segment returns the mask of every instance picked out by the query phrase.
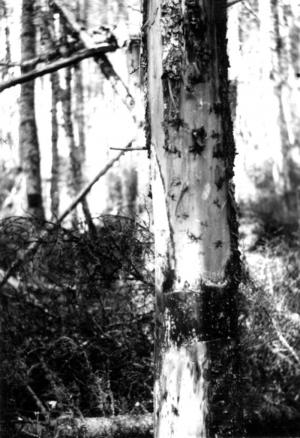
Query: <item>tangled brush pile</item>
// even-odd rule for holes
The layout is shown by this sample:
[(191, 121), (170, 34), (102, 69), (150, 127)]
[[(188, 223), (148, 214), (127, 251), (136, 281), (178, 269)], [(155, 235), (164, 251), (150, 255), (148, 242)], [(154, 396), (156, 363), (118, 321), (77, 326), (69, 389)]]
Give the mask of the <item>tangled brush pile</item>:
[[(2, 273), (9, 268), (14, 260), (23, 256), (30, 244), (37, 243), (35, 252), (21, 264), (18, 270), (1, 289), (1, 349), (2, 359), (0, 369), (2, 395), (1, 410), (7, 430), (19, 417), (21, 423), (36, 421), (36, 414), (41, 422), (69, 411), (75, 415), (90, 416), (114, 415), (131, 412), (142, 413), (151, 411), (153, 330), (153, 272), (147, 268), (152, 258), (152, 236), (148, 229), (129, 218), (106, 215), (95, 220), (95, 226), (88, 228), (83, 224), (75, 230), (70, 230), (47, 223), (42, 228), (31, 219), (18, 217), (3, 220), (0, 224), (0, 266)], [(13, 436), (11, 429), (7, 436)]]

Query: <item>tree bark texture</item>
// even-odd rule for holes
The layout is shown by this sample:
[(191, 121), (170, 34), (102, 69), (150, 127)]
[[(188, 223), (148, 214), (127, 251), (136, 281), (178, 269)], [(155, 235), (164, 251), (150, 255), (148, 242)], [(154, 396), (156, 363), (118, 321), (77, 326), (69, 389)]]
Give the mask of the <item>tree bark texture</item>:
[[(60, 99), (60, 80), (58, 71), (55, 71), (50, 74), (51, 92), (51, 153), (52, 157), (50, 195), (51, 207), (50, 205), (52, 219), (57, 219), (59, 215), (59, 192), (60, 170), (60, 159), (58, 147), (59, 134), (58, 113), (58, 106)], [(40, 31), (39, 34), (39, 51), (42, 59), (49, 61), (46, 56), (55, 52), (56, 42), (54, 19), (53, 15), (46, 0), (39, 0), (38, 5), (38, 18)]]
[[(75, 102), (75, 118), (77, 126), (78, 138), (78, 143), (80, 164), (79, 185), (81, 191), (86, 182), (84, 176), (84, 168), (86, 157), (86, 143), (85, 132), (86, 128), (85, 119), (85, 107), (84, 84), (83, 70), (81, 64), (78, 64), (74, 69), (74, 80)], [(84, 197), (81, 203), (86, 222), (88, 224), (90, 231), (94, 232), (94, 226), (92, 217), (86, 196)], [(83, 10), (80, 9), (80, 1), (77, 0), (76, 7), (76, 18), (86, 24), (87, 16), (87, 4), (83, 4)]]
[[(44, 219), (44, 213), (42, 197), (42, 191), (40, 169), (40, 156), (35, 114), (34, 81), (21, 84), (20, 104), (20, 120), (19, 135), (20, 155), (22, 164), (26, 177), (27, 209), (28, 213), (40, 219)], [(34, 16), (34, 1), (30, 0), (23, 0), (22, 5), (21, 54), (22, 62), (35, 57), (35, 27), (33, 18)], [(27, 73), (27, 69), (23, 66), (20, 71), (24, 74)]]
[(162, 438), (239, 437), (241, 425), (238, 380), (237, 292), (240, 268), (237, 244), (237, 222), (231, 182), (235, 152), (228, 100), (226, 33), (226, 2), (222, 0), (152, 0), (144, 5), (144, 47), (147, 51), (148, 113), (148, 141), (151, 145), (153, 167), (152, 186), (154, 215), (156, 270), (156, 306), (155, 437)]
[(51, 128), (52, 132), (51, 136), (52, 150), (51, 180), (50, 194), (51, 202), (51, 214), (53, 219), (58, 217), (59, 213), (59, 178), (60, 174), (59, 170), (60, 166), (60, 160), (58, 148), (58, 135), (59, 129), (58, 125), (57, 108), (59, 101), (59, 91), (60, 89), (59, 76), (57, 72), (53, 72), (50, 77), (51, 83), (52, 100), (51, 117)]
[[(65, 89), (63, 93), (62, 104), (64, 120), (64, 129), (69, 151), (70, 164), (69, 171), (68, 186), (71, 197), (73, 200), (78, 194), (80, 190), (81, 163), (79, 155), (80, 152), (75, 140), (74, 132), (74, 128), (72, 114), (73, 109), (72, 106), (72, 71), (71, 67), (68, 67), (65, 72)], [(74, 209), (72, 219), (75, 225), (78, 219), (78, 212)]]

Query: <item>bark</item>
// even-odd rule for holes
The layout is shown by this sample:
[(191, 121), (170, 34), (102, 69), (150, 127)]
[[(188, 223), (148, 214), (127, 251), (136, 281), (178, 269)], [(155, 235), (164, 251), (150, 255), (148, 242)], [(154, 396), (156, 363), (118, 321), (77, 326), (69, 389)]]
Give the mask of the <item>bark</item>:
[[(74, 72), (74, 80), (75, 102), (75, 118), (77, 126), (78, 134), (78, 145), (80, 158), (80, 162), (79, 187), (81, 191), (85, 182), (84, 179), (84, 168), (86, 156), (85, 133), (86, 126), (85, 125), (85, 104), (84, 93), (83, 76), (82, 67), (80, 64), (75, 67)], [(85, 218), (87, 224), (91, 233), (95, 233), (95, 229), (89, 207), (88, 202), (86, 196), (82, 200), (82, 208)], [(87, 4), (83, 4), (83, 9), (81, 12), (79, 0), (77, 0), (76, 9), (76, 18), (80, 20), (86, 24), (87, 18)]]
[(52, 133), (51, 137), (52, 149), (51, 181), (50, 193), (51, 201), (51, 212), (52, 218), (57, 218), (59, 213), (59, 175), (60, 161), (58, 149), (58, 126), (57, 111), (57, 107), (59, 100), (59, 91), (60, 87), (59, 82), (59, 77), (56, 71), (51, 74), (52, 105), (51, 114), (51, 119)]
[[(62, 103), (64, 120), (64, 129), (69, 151), (69, 156), (70, 160), (69, 165), (70, 166), (69, 170), (68, 185), (71, 197), (71, 199), (77, 196), (80, 189), (80, 165), (79, 150), (76, 144), (74, 134), (74, 129), (72, 117), (72, 89), (71, 85), (72, 77), (72, 71), (70, 67), (67, 67), (65, 74), (65, 80), (66, 84), (65, 89), (63, 93)], [(73, 211), (73, 217), (74, 225), (77, 221), (77, 213), (75, 209)]]
[[(31, 81), (23, 84), (21, 87), (20, 102), (20, 116), (19, 139), (20, 155), (22, 164), (26, 177), (27, 209), (28, 213), (43, 221), (44, 217), (40, 169), (40, 156), (35, 114), (34, 82)], [(31, 0), (23, 0), (22, 4), (21, 41), (21, 50), (22, 62), (35, 57), (35, 27), (33, 19), (34, 13), (34, 2)], [(21, 70), (23, 74), (28, 73), (24, 66)]]
[[(57, 108), (60, 98), (60, 83), (58, 71), (55, 71), (50, 74), (51, 92), (51, 150), (52, 154), (51, 175), (50, 195), (51, 205), (50, 207), (52, 219), (57, 219), (59, 214), (59, 175), (60, 161), (58, 147), (58, 140), (59, 132)], [(38, 7), (38, 18), (40, 31), (39, 36), (39, 44), (40, 58), (49, 61), (48, 56), (54, 54), (55, 52), (56, 41), (53, 17), (49, 9), (48, 3), (44, 0), (39, 0)]]
[(3, 10), (2, 14), (3, 14), (2, 20), (4, 20), (5, 24), (5, 64), (1, 75), (3, 80), (8, 73), (8, 67), (6, 67), (10, 64), (11, 60), (10, 36), (10, 30), (8, 22), (8, 18), (6, 2), (4, 1), (3, 0), (2, 6)]
[(237, 223), (231, 182), (235, 152), (228, 100), (226, 37), (226, 1), (190, 0), (180, 1), (152, 0), (144, 11), (144, 24), (148, 61), (148, 138), (153, 146), (152, 151), (153, 170), (152, 185), (155, 235), (156, 285), (155, 410), (155, 434), (156, 438), (213, 437), (240, 437), (241, 424), (238, 373), (237, 293), (240, 266), (237, 245)]

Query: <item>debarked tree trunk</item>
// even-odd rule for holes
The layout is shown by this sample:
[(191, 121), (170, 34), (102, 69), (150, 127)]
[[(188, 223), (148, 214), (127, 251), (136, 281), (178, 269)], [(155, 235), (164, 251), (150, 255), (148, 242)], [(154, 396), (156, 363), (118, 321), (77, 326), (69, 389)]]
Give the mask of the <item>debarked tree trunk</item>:
[(144, 3), (144, 49), (146, 53), (148, 93), (148, 138), (152, 153), (153, 172), (152, 177), (156, 264), (156, 307), (155, 437), (162, 438), (241, 437), (241, 402), (239, 394), (238, 373), (237, 292), (240, 268), (237, 235), (237, 222), (231, 181), (235, 151), (228, 99), (226, 35), (226, 0), (152, 0)]

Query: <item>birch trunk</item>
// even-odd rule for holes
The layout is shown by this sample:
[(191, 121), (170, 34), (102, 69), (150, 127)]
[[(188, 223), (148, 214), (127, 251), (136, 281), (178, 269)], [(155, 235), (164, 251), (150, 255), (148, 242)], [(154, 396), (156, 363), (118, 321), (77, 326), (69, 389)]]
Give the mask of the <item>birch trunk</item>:
[[(44, 219), (44, 213), (42, 197), (42, 193), (40, 169), (40, 156), (35, 115), (34, 81), (21, 84), (21, 92), (19, 104), (20, 106), (20, 116), (19, 139), (20, 155), (23, 169), (26, 176), (27, 209), (28, 213), (40, 219)], [(22, 4), (21, 35), (21, 50), (22, 62), (35, 57), (35, 27), (33, 18), (34, 16), (34, 2), (31, 0), (23, 0)], [(28, 69), (24, 67), (20, 69), (22, 73), (26, 73)]]
[(148, 139), (151, 143), (153, 167), (152, 185), (154, 216), (156, 264), (156, 315), (155, 434), (156, 438), (240, 437), (240, 416), (237, 367), (238, 349), (236, 296), (239, 278), (239, 253), (237, 247), (237, 224), (231, 182), (233, 174), (234, 147), (228, 100), (226, 37), (226, 2), (217, 0), (151, 0), (144, 9), (144, 24), (148, 63)]

